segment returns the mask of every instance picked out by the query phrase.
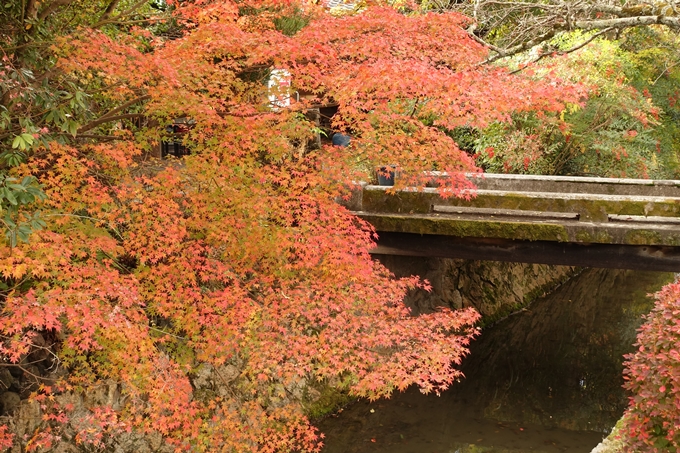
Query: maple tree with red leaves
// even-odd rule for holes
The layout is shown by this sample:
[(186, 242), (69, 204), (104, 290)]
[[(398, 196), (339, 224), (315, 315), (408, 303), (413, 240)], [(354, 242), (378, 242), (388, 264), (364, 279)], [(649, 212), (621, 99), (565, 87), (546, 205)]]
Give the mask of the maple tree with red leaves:
[[(552, 80), (535, 81), (500, 68), (480, 65), (488, 53), (463, 30), (469, 19), (456, 13), (406, 14), (378, 4), (353, 15), (335, 17), (316, 6), (274, 0), (174, 2), (163, 13), (138, 9), (144, 2), (45, 2), (28, 2), (15, 24), (20, 36), (3, 48), (3, 209), (7, 239), (0, 248), (3, 280), (0, 353), (8, 366), (19, 366), (38, 347), (36, 337), (51, 338), (52, 369), (66, 370), (47, 377), (33, 395), (44, 415), (38, 427), (23, 439), (0, 429), (0, 447), (15, 444), (31, 451), (56, 445), (67, 432), (78, 443), (110, 447), (123, 433), (159, 434), (167, 447), (200, 451), (318, 451), (322, 442), (305, 415), (306, 390), (320, 382), (362, 397), (379, 398), (416, 384), (425, 392), (441, 392), (461, 376), (456, 368), (476, 330), (477, 313), (471, 309), (412, 316), (401, 301), (409, 288), (426, 285), (415, 278), (397, 280), (367, 253), (376, 239), (370, 227), (336, 202), (377, 166), (394, 163), (400, 167), (399, 186), (425, 184), (424, 171), (436, 169), (452, 175), (438, 182), (443, 195), (464, 196), (471, 187), (462, 172), (478, 170), (446, 132), (458, 126), (480, 127), (519, 111), (556, 111), (583, 95), (579, 87)], [(318, 128), (306, 112), (315, 105), (337, 105), (331, 127), (352, 137), (350, 147), (308, 146)], [(60, 395), (83, 393), (112, 383), (118, 386), (122, 403), (90, 405), (76, 417)], [(273, 69), (286, 70), (302, 99), (285, 108), (271, 108), (266, 80)], [(179, 160), (152, 161), (145, 156), (163, 140), (180, 140), (189, 153)], [(201, 367), (208, 367), (220, 382), (219, 389), (198, 389), (195, 379)], [(180, 139), (166, 131), (179, 118), (188, 126)], [(52, 33), (51, 44), (36, 46), (35, 28)], [(301, 29), (281, 33), (292, 16), (300, 20)], [(163, 15), (170, 28), (157, 28)]]

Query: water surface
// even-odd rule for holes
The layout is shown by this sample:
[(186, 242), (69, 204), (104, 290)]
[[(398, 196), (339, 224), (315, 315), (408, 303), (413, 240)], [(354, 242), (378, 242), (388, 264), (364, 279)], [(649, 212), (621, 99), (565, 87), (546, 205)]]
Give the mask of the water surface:
[(421, 394), (414, 388), (389, 399), (371, 403), (362, 401), (321, 422), (318, 427), (327, 435), (323, 453), (376, 452), (406, 453), (411, 452), (481, 453), (557, 452), (586, 453), (596, 446), (621, 416), (626, 405), (626, 396), (622, 388), (622, 356), (631, 351), (642, 315), (652, 308), (652, 300), (646, 296), (673, 279), (673, 274), (619, 270), (588, 269), (547, 296), (536, 301), (528, 308), (485, 330), (471, 348), (471, 354), (462, 366), (466, 378), (439, 397)]

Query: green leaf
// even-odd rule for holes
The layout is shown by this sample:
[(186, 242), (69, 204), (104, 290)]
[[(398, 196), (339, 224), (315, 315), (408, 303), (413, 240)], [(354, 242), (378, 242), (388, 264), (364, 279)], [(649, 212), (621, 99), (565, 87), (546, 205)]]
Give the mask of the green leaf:
[(35, 219), (35, 218), (31, 220), (31, 226), (34, 231), (39, 231), (46, 226), (46, 223), (41, 219)]
[(4, 219), (4, 221), (7, 227), (11, 229), (15, 229), (16, 228), (16, 224), (7, 214)]
[(26, 192), (20, 192), (17, 196), (19, 203), (24, 205), (32, 203), (35, 201), (35, 197), (31, 194)]
[(12, 154), (7, 158), (8, 164), (12, 166), (16, 166), (22, 163), (22, 159), (19, 158), (17, 154)]
[(16, 136), (13, 141), (12, 144), (12, 148), (14, 149), (19, 148), (24, 149), (27, 147), (26, 146), (25, 142), (21, 136)]
[(23, 153), (19, 151), (8, 151), (3, 153), (1, 157), (5, 159), (7, 163), (11, 166), (16, 166), (23, 163), (25, 157)]
[(66, 126), (68, 131), (71, 135), (75, 137), (77, 133), (79, 126), (77, 122), (72, 120), (68, 120)]
[(43, 200), (47, 199), (47, 195), (40, 189), (35, 187), (28, 187), (26, 191), (28, 193), (38, 199)]
[(18, 203), (16, 198), (14, 194), (11, 190), (6, 187), (5, 186), (4, 191), (5, 196), (9, 202), (13, 205), (17, 205)]
[(33, 232), (31, 228), (27, 225), (23, 224), (17, 229), (17, 233), (19, 240), (26, 243), (29, 242), (29, 237), (32, 232)]
[(24, 133), (20, 135), (21, 136), (27, 144), (31, 145), (34, 143), (35, 139), (32, 134)]
[(13, 149), (17, 149), (25, 150), (33, 144), (35, 140), (32, 135), (27, 133), (23, 133), (23, 134), (16, 136), (13, 141), (12, 146)]

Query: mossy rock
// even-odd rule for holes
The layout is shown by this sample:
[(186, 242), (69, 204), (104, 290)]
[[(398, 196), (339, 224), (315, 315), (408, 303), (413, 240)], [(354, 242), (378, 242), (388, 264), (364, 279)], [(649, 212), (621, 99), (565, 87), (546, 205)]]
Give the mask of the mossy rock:
[(315, 383), (307, 389), (304, 403), (305, 415), (312, 420), (318, 420), (336, 412), (340, 409), (357, 400), (357, 398), (348, 394), (347, 388), (341, 387), (339, 388), (331, 385), (324, 381)]

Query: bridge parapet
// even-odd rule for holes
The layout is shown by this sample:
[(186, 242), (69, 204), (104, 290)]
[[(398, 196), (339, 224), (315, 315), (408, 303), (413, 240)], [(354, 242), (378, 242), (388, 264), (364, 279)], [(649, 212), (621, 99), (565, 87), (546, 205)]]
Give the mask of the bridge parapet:
[(366, 185), (351, 207), (358, 215), (372, 223), (378, 232), (410, 233), (424, 235), (452, 236), (462, 238), (493, 238), (534, 241), (553, 241), (557, 242), (680, 246), (680, 181), (668, 180), (638, 180), (602, 178), (556, 177), (525, 175), (500, 175), (486, 174), (481, 178), (473, 177), (479, 188), (470, 200), (452, 197), (442, 198), (436, 188), (394, 190), (394, 188)]
[(596, 194), (646, 196), (680, 197), (680, 180), (660, 180), (638, 179), (584, 177), (534, 175), (486, 174), (468, 176), (480, 190), (499, 190), (529, 192), (550, 192)]

